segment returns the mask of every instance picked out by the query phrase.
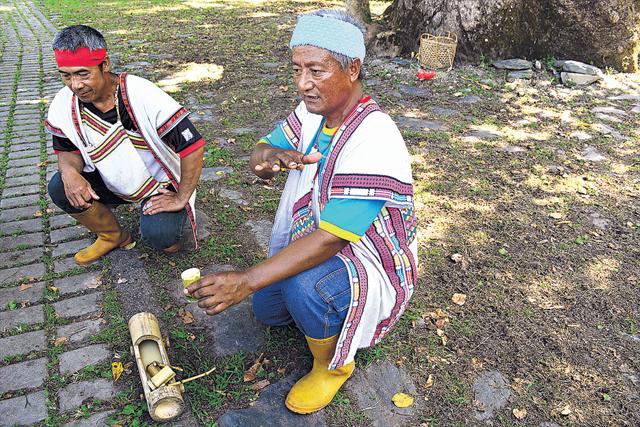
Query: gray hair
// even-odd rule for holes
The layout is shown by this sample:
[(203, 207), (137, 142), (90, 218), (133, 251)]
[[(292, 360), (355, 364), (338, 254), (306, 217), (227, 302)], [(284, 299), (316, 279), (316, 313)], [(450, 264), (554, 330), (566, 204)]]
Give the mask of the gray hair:
[[(364, 35), (366, 32), (365, 26), (353, 16), (344, 11), (336, 9), (320, 9), (322, 10), (313, 11), (304, 15), (312, 16), (329, 17), (349, 23), (357, 27)], [(352, 64), (355, 58), (351, 58), (345, 55), (331, 51), (328, 52), (340, 63), (342, 69), (345, 70)], [(360, 72), (358, 76), (358, 80), (363, 80), (365, 77), (364, 63), (361, 63)]]
[(74, 51), (80, 48), (88, 48), (92, 50), (101, 49), (107, 49), (107, 44), (102, 34), (93, 28), (85, 25), (75, 25), (64, 28), (57, 33), (52, 43), (52, 48), (55, 50), (63, 50)]

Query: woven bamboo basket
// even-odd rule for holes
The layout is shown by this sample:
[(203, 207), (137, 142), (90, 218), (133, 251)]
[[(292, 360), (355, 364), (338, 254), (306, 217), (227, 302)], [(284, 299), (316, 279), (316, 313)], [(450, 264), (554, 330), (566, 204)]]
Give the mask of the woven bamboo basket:
[(425, 33), (420, 36), (419, 59), (422, 66), (429, 69), (437, 70), (442, 69), (451, 70), (454, 61), (457, 45), (457, 37), (454, 33), (448, 32), (439, 36)]

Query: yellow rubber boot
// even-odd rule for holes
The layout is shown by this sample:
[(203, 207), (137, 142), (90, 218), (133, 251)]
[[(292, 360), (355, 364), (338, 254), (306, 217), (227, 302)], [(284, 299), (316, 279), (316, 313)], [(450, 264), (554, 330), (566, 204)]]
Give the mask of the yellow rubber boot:
[(90, 208), (80, 213), (70, 215), (91, 231), (97, 234), (98, 238), (93, 244), (75, 254), (74, 258), (77, 264), (82, 265), (87, 265), (95, 261), (112, 250), (121, 247), (129, 245), (132, 241), (129, 232), (121, 228), (116, 218), (109, 208), (100, 202), (93, 201)]
[(355, 367), (355, 361), (333, 370), (329, 370), (328, 366), (333, 356), (338, 339), (338, 335), (324, 339), (317, 339), (306, 337), (307, 342), (314, 359), (312, 370), (298, 381), (290, 390), (285, 401), (286, 407), (295, 413), (306, 414), (317, 411), (328, 405), (346, 380), (350, 377)]

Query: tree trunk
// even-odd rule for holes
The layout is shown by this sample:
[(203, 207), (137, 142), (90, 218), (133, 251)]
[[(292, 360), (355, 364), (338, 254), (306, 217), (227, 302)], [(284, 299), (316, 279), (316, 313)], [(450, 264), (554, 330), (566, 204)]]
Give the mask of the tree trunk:
[(424, 32), (435, 34), (450, 31), (458, 34), (458, 57), (469, 60), (476, 60), (482, 56), (495, 57), (512, 57), (573, 59), (600, 66), (609, 66), (623, 71), (634, 72), (638, 70), (638, 55), (640, 51), (640, 8), (636, 5), (638, 0), (395, 0), (385, 12), (385, 18), (397, 34), (396, 40), (401, 46), (403, 53), (417, 51), (419, 35)]
[(345, 0), (346, 8), (348, 12), (366, 24), (367, 24), (372, 22), (370, 9), (369, 0)]

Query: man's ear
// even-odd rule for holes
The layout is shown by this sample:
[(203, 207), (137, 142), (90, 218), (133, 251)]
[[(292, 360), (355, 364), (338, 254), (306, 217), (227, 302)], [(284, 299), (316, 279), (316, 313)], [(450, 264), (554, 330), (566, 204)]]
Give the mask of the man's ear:
[(109, 56), (107, 55), (104, 60), (103, 63), (103, 72), (108, 73), (110, 72), (111, 65)]
[(361, 66), (361, 62), (360, 58), (354, 58), (352, 62), (350, 64), (348, 69), (349, 71), (350, 81), (354, 82), (359, 79), (358, 78), (360, 73)]

